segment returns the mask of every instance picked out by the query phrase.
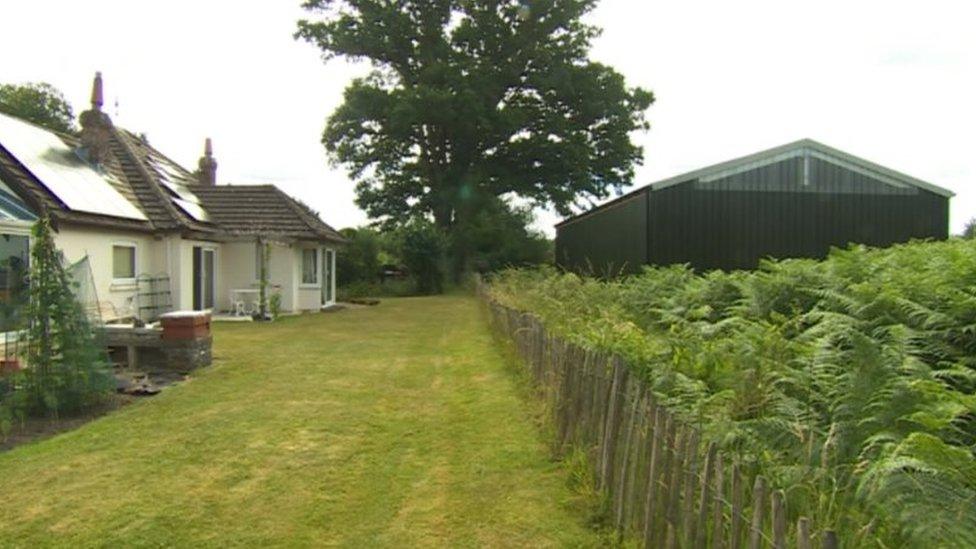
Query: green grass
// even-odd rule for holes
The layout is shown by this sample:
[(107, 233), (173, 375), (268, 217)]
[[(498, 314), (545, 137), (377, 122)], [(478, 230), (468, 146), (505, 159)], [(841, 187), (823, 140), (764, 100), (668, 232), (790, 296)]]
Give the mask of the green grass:
[(593, 546), (602, 541), (585, 525), (589, 497), (571, 488), (567, 468), (549, 459), (544, 438), (534, 420), (535, 406), (525, 395), (506, 355), (494, 342), (475, 299), (464, 296), (386, 300), (379, 307), (284, 319), (271, 325), (216, 325), (214, 366), (197, 373), (187, 382), (68, 433), (0, 455), (0, 545), (28, 546), (207, 545), (467, 546)]

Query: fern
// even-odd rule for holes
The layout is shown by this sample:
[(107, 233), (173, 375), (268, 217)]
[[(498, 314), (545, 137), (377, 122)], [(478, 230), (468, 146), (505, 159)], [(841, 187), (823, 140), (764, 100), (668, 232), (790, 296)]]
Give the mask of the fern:
[(622, 280), (594, 280), (549, 269), (508, 271), (493, 278), (491, 295), (508, 306), (537, 313), (553, 331), (580, 344), (623, 355), (667, 405), (701, 423), (703, 431), (742, 461), (789, 489), (791, 512), (806, 514), (817, 523), (837, 525), (855, 545), (976, 546), (976, 477), (972, 451), (976, 443), (976, 241), (913, 243), (876, 251), (862, 246), (833, 250), (827, 260), (766, 261), (754, 272), (694, 274), (687, 266), (654, 267)]

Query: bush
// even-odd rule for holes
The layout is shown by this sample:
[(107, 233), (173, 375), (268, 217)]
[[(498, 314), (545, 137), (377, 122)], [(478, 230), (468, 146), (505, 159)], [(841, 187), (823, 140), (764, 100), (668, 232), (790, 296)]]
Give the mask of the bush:
[(391, 279), (381, 282), (357, 282), (349, 284), (337, 290), (339, 300), (344, 301), (353, 298), (407, 297), (416, 294), (416, 283), (411, 279)]
[(378, 280), (380, 273), (380, 256), (382, 249), (382, 235), (373, 229), (365, 228), (344, 228), (340, 232), (348, 241), (336, 258), (336, 277), (338, 286), (345, 286), (352, 283), (372, 283)]
[(397, 238), (399, 253), (403, 262), (416, 285), (416, 291), (422, 295), (438, 294), (443, 292), (445, 274), (446, 270), (446, 253), (448, 246), (448, 241), (444, 234), (431, 223), (423, 220), (414, 220), (397, 231)]
[(491, 272), (510, 267), (520, 267), (551, 263), (554, 254), (552, 243), (544, 236), (533, 231), (528, 228), (534, 220), (531, 209), (514, 207), (499, 199), (493, 198), (484, 202), (463, 226), (459, 226), (451, 236), (451, 248), (455, 262), (464, 260), (465, 264), (459, 266), (461, 272), (473, 271), (482, 273)]

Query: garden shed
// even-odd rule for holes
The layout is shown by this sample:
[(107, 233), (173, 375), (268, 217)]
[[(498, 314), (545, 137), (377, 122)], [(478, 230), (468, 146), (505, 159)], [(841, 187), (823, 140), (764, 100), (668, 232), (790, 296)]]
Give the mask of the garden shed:
[(588, 274), (609, 275), (638, 271), (645, 264), (662, 265), (686, 263), (697, 269), (754, 269), (762, 258), (824, 257), (832, 246), (845, 246), (850, 243), (885, 246), (914, 239), (947, 239), (951, 191), (807, 139), (666, 179), (641, 188), (557, 225), (556, 258), (561, 267)]

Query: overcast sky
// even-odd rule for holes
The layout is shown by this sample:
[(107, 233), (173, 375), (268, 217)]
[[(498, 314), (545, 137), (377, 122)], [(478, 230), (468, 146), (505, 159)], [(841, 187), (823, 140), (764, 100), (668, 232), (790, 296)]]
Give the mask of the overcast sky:
[[(648, 114), (653, 129), (637, 138), (645, 147), (645, 164), (637, 170), (636, 186), (805, 137), (813, 139), (955, 191), (951, 222), (954, 233), (976, 212), (976, 31), (976, 8), (972, 0), (884, 1), (865, 0), (771, 1), (604, 0), (590, 20), (605, 30), (594, 46), (593, 58), (616, 67), (632, 84), (650, 88), (658, 99)], [(147, 134), (152, 144), (192, 170), (207, 136), (213, 137), (220, 183), (274, 183), (311, 204), (336, 228), (366, 223), (366, 216), (354, 204), (353, 184), (340, 168), (330, 168), (319, 140), (326, 116), (339, 104), (344, 86), (365, 68), (334, 61), (325, 66), (314, 46), (292, 39), (296, 20), (304, 15), (297, 0), (169, 1), (160, 2), (51, 0), (43, 2), (4, 2), (0, 24), (0, 82), (46, 81), (63, 90), (78, 113), (87, 108), (91, 78), (97, 69), (104, 73), (107, 110), (118, 125)], [(537, 224), (550, 233), (555, 216), (542, 214)]]

